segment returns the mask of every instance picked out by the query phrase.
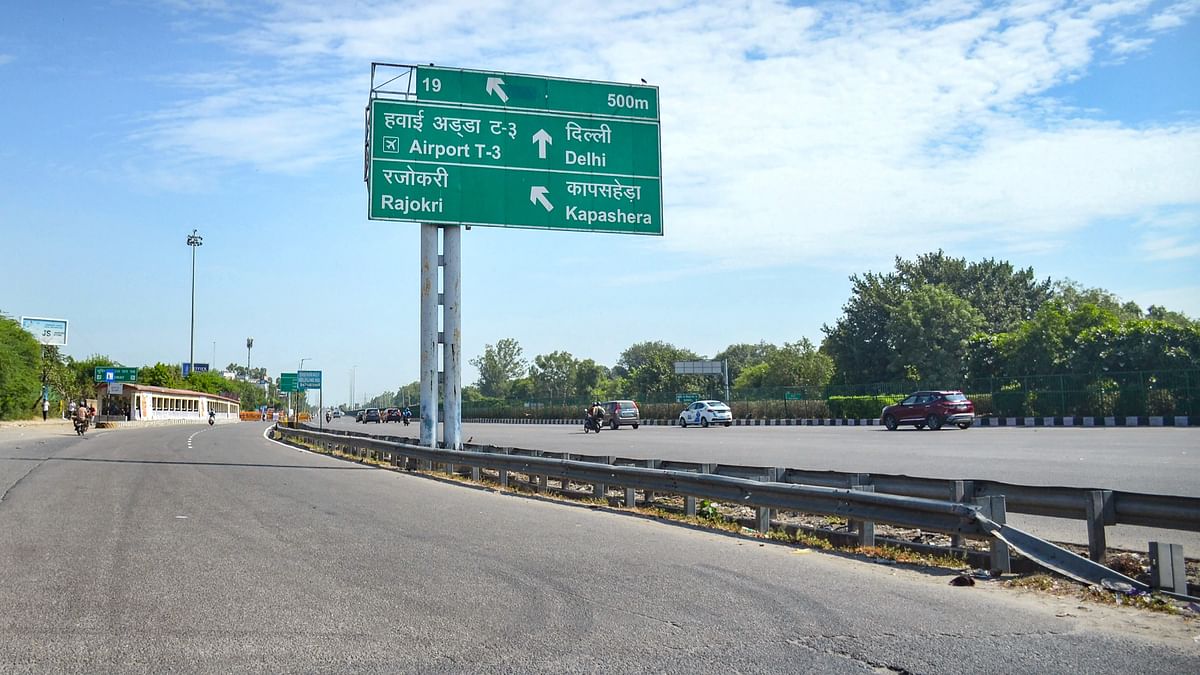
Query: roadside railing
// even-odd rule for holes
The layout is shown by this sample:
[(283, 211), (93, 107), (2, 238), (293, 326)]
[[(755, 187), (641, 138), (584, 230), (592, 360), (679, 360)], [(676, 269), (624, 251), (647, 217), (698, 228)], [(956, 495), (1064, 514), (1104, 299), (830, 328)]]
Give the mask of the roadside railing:
[[(525, 474), (534, 489), (546, 489), (549, 477), (561, 481), (563, 492), (571, 482), (591, 487), (591, 497), (608, 500), (609, 488), (623, 489), (619, 502), (634, 507), (638, 488), (650, 502), (654, 493), (682, 495), (685, 515), (696, 516), (699, 498), (755, 508), (755, 523), (759, 532), (770, 532), (773, 512), (783, 511), (841, 517), (849, 521), (861, 546), (875, 545), (874, 524), (881, 523), (951, 535), (951, 547), (961, 551), (962, 539), (990, 539), (996, 531), (980, 524), (981, 517), (1003, 525), (1008, 512), (1087, 521), (1090, 560), (1103, 562), (1106, 549), (1105, 527), (1120, 524), (1200, 533), (1200, 498), (1088, 488), (1022, 485), (989, 480), (954, 480), (898, 475), (805, 470), (792, 468), (628, 458), (479, 445), (456, 451), (418, 446), (416, 438), (378, 437), (352, 431), (336, 430), (323, 432), (301, 425), (300, 429), (279, 428), (281, 435), (318, 445), (324, 449), (396, 465), (457, 473), (465, 470), (477, 481), (483, 469), (496, 471), (499, 484), (508, 487), (511, 473)], [(991, 539), (990, 570), (1012, 571), (1005, 542)], [(1187, 589), (1186, 580), (1171, 579), (1172, 588)], [(1172, 548), (1182, 561), (1182, 548), (1174, 544), (1163, 544)]]

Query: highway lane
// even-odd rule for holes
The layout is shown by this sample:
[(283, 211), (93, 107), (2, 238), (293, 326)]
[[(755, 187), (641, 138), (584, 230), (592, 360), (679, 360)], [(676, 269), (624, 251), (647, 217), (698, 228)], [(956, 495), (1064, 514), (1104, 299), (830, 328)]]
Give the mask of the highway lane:
[[(1200, 428), (995, 428), (949, 429), (935, 432), (904, 428), (891, 433), (880, 427), (773, 427), (689, 428), (645, 426), (585, 435), (579, 425), (464, 424), (463, 436), (474, 442), (564, 452), (689, 461), (963, 479), (990, 479), (1021, 484), (1086, 487), (1200, 497)], [(1120, 526), (1108, 529), (1109, 545), (1144, 552), (1150, 539), (1182, 543), (1188, 556), (1200, 556), (1200, 534)], [(1087, 543), (1084, 522), (1012, 515), (1009, 522), (1056, 541)], [(390, 435), (420, 435), (417, 425), (359, 424), (346, 418), (334, 420), (334, 427)]]
[(609, 512), (456, 486), (412, 475), (371, 469), (265, 442), (258, 423), (95, 433), (53, 444), (17, 444), (0, 436), (0, 465), (21, 465), (24, 477), (13, 487), (11, 470), (2, 475), (0, 513), (0, 671), (151, 671), (592, 672), (872, 672), (885, 668), (922, 672), (1072, 672), (1193, 671), (1200, 659), (1192, 625), (1177, 618), (1079, 604), (1073, 600), (1021, 594), (984, 584), (971, 588), (950, 587), (945, 576), (754, 542)]

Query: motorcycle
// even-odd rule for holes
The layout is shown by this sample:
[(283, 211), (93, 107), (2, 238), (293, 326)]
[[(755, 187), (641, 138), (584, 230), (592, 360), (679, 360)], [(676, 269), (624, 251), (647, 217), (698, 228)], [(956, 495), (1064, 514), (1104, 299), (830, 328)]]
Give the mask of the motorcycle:
[(588, 433), (589, 431), (593, 431), (598, 434), (601, 431), (600, 418), (592, 416), (590, 413), (585, 415), (584, 422), (584, 434)]
[(404, 426), (409, 426), (410, 422), (410, 416), (408, 415), (403, 415), (402, 419)]
[(73, 422), (76, 433), (80, 436), (84, 435), (88, 427), (88, 420), (86, 419), (74, 418)]
[(331, 413), (327, 413), (325, 417), (326, 421), (326, 423), (331, 423), (332, 417)]
[(208, 417), (208, 424), (212, 427), (215, 423), (215, 414), (211, 413), (210, 413)]

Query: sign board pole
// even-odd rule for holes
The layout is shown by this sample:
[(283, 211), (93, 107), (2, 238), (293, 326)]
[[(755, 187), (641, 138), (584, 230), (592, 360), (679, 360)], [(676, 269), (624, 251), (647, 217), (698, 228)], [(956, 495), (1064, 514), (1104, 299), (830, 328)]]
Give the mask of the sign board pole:
[(448, 450), (462, 450), (461, 425), (461, 241), (462, 228), (458, 226), (442, 226), (443, 244), (443, 324), (444, 338), (443, 351), (445, 380), (443, 385), (444, 415), (443, 439)]
[(423, 447), (436, 447), (438, 409), (437, 390), (437, 340), (438, 326), (437, 305), (438, 269), (438, 226), (433, 224), (423, 223), (419, 226), (421, 230), (420, 262), (421, 276), (420, 303), (420, 395), (421, 433), (420, 442)]

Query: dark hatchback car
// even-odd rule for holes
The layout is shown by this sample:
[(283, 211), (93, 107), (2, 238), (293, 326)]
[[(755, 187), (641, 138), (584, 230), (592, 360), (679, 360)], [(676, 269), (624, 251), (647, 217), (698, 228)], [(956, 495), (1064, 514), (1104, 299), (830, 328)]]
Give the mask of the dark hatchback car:
[(901, 424), (911, 425), (919, 429), (927, 427), (932, 430), (937, 430), (946, 424), (955, 424), (961, 429), (968, 429), (974, 423), (974, 405), (961, 391), (919, 391), (911, 394), (899, 403), (883, 408), (881, 415), (883, 425), (889, 430), (894, 430)]
[(383, 420), (385, 423), (394, 422), (403, 422), (403, 417), (401, 411), (397, 408), (388, 408)]
[(380, 411), (376, 408), (370, 408), (365, 411), (362, 420), (363, 423), (367, 423), (372, 422), (379, 423), (381, 422)]

